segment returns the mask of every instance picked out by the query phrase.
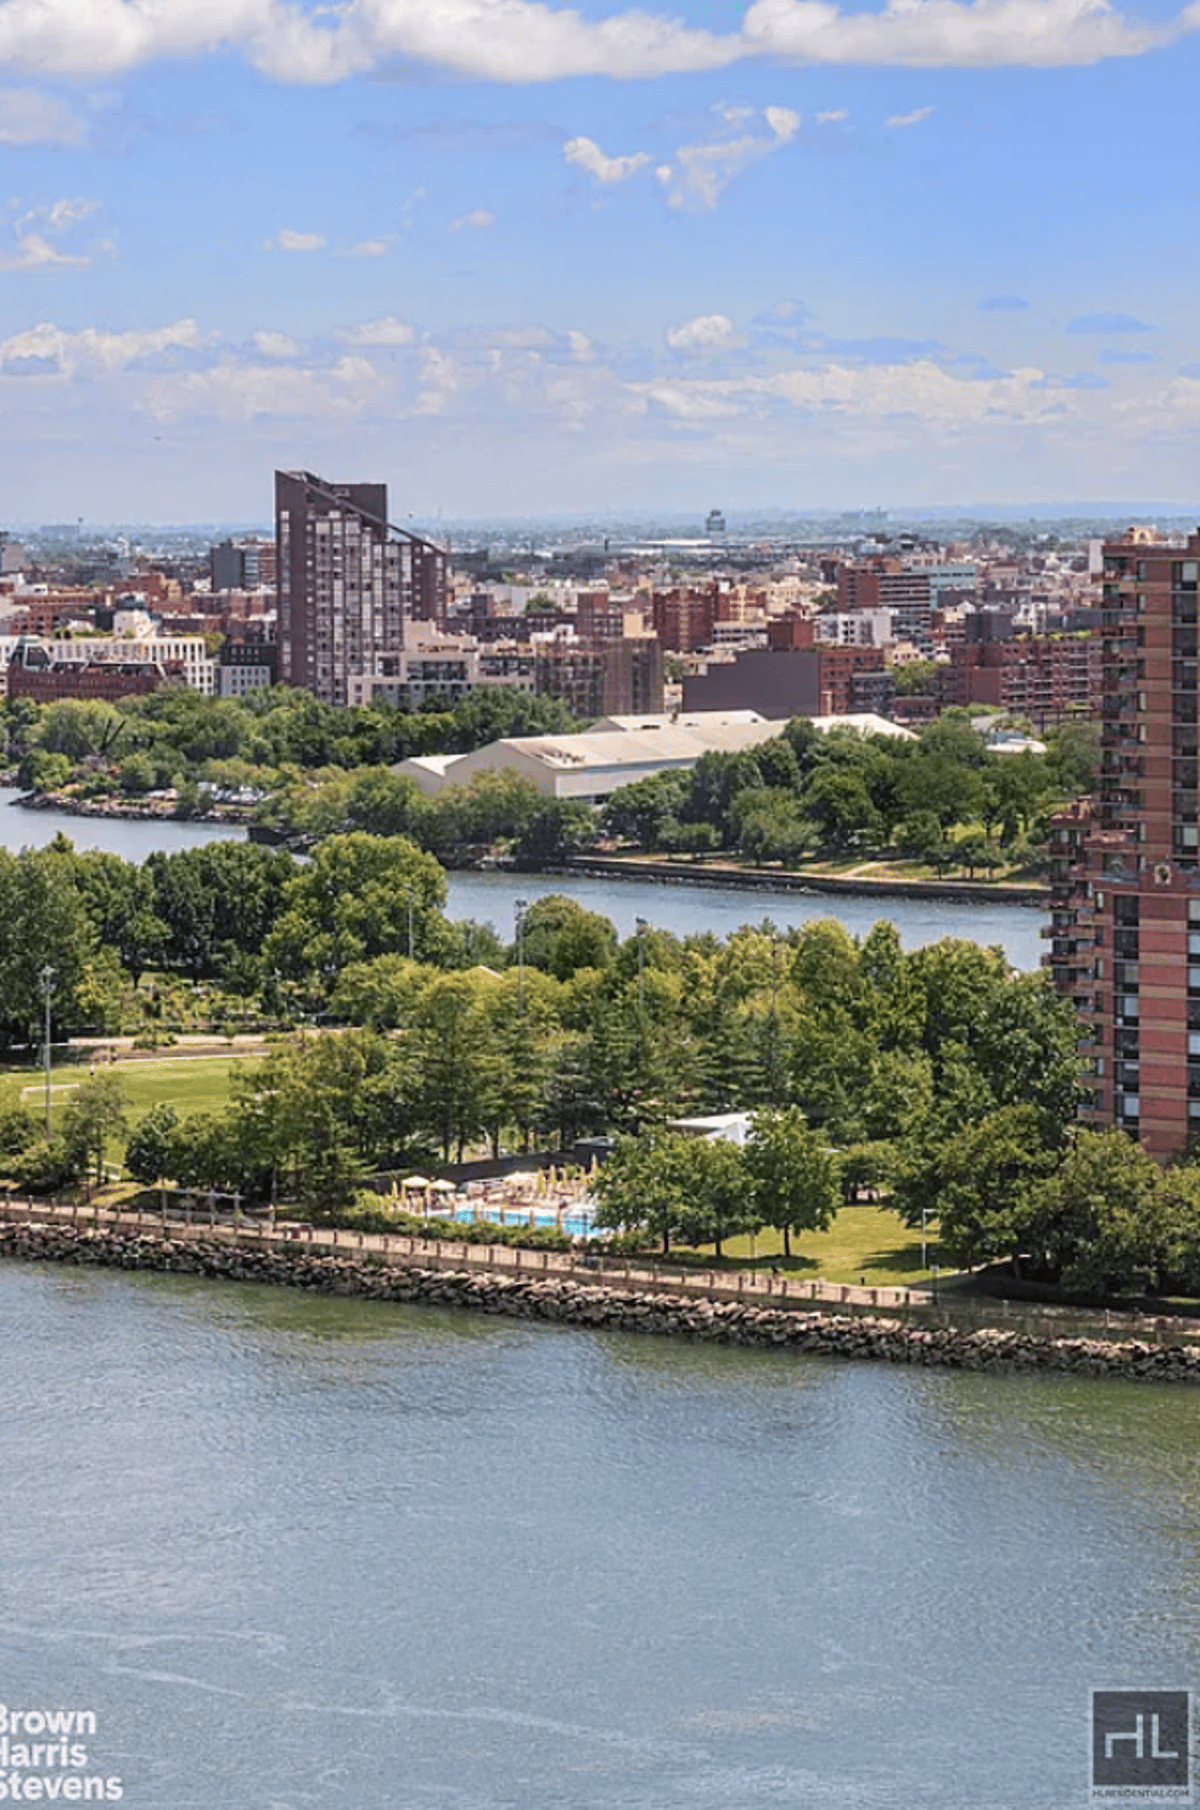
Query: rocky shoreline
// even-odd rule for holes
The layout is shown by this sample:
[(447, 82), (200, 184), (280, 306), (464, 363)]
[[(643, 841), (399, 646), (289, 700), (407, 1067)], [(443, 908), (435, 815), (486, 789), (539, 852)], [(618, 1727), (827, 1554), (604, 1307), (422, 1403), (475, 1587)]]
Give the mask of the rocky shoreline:
[(863, 1317), (711, 1300), (662, 1292), (584, 1285), (557, 1277), (522, 1278), (467, 1271), (439, 1270), (378, 1259), (317, 1255), (302, 1247), (281, 1251), (225, 1242), (70, 1226), (0, 1224), (0, 1258), (167, 1273), (298, 1288), (318, 1293), (451, 1308), (562, 1324), (857, 1359), (991, 1372), (1044, 1371), (1149, 1382), (1200, 1383), (1200, 1346), (1076, 1338), (1053, 1339), (1011, 1330), (912, 1325), (882, 1316)]

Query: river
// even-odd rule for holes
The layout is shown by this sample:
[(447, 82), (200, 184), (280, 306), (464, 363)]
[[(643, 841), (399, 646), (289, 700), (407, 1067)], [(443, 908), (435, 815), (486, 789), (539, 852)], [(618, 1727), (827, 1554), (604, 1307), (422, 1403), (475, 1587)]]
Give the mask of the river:
[(175, 1278), (0, 1264), (0, 1311), (6, 1331), (0, 1650), (6, 1705), (94, 1711), (87, 1770), (121, 1780), (124, 1804), (158, 1810), (781, 1810), (1062, 1810), (1086, 1803), (1089, 1688), (1179, 1688), (1198, 1683), (1200, 1426), (1194, 1394), (1049, 1376), (985, 1377), (705, 1347)]
[[(1026, 970), (1039, 966), (1043, 915), (1035, 908), (1002, 903), (977, 905), (942, 899), (872, 899), (770, 891), (577, 877), (453, 872), (449, 874), (448, 915), (491, 923), (505, 941), (513, 939), (515, 900), (562, 892), (612, 920), (623, 937), (634, 933), (638, 919), (681, 935), (710, 930), (723, 937), (742, 925), (770, 919), (781, 926), (796, 926), (823, 917), (837, 918), (856, 935), (864, 935), (880, 916), (895, 921), (906, 947), (918, 947), (946, 936), (961, 936), (1002, 947), (1013, 965)], [(20, 793), (0, 787), (0, 847), (42, 846), (61, 832), (82, 849), (100, 848), (139, 862), (158, 849), (171, 851), (219, 839), (239, 838), (243, 831), (228, 825), (78, 816), (56, 811), (25, 811), (12, 804)]]

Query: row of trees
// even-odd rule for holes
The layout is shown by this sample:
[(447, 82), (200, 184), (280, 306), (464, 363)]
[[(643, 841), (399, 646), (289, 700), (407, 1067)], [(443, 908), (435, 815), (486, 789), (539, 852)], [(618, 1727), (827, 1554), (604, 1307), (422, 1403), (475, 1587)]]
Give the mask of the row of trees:
[[(822, 734), (801, 718), (789, 723), (779, 738), (736, 754), (706, 753), (690, 771), (657, 774), (616, 792), (602, 810), (603, 831), (648, 850), (732, 850), (753, 861), (793, 861), (812, 850), (876, 852), (892, 847), (911, 857), (985, 866), (1003, 850), (1025, 852), (1040, 839), (1042, 818), (1063, 799), (1089, 790), (1097, 756), (1096, 732), (1087, 724), (1067, 725), (1052, 734), (1049, 754), (999, 755), (989, 749), (964, 712), (950, 711), (929, 724), (915, 741), (859, 734), (849, 729)], [(966, 847), (953, 831), (978, 825), (978, 847)]]
[(74, 781), (97, 793), (119, 789), (133, 796), (164, 787), (186, 788), (197, 806), (200, 786), (272, 791), (313, 770), (384, 766), (419, 754), (467, 752), (500, 737), (569, 731), (579, 726), (561, 702), (506, 687), (483, 687), (452, 708), (403, 711), (380, 704), (355, 709), (325, 705), (306, 692), (279, 687), (233, 699), (215, 699), (172, 686), (150, 696), (116, 702), (64, 700), (40, 706), (27, 699), (8, 700), (1, 715), (9, 764), (19, 766), (21, 782), (33, 789), (52, 790)]

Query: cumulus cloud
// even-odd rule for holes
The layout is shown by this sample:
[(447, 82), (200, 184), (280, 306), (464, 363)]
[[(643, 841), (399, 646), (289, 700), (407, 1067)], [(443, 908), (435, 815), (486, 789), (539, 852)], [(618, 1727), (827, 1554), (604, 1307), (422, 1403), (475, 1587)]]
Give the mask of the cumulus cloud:
[(386, 316), (376, 320), (336, 329), (336, 337), (345, 343), (359, 347), (396, 347), (412, 345), (418, 336), (414, 327), (394, 316)]
[(729, 317), (719, 312), (695, 317), (677, 326), (667, 327), (666, 341), (671, 350), (688, 353), (704, 353), (737, 348), (744, 343), (744, 338)]
[(302, 344), (291, 336), (281, 332), (270, 330), (259, 330), (252, 334), (252, 343), (257, 351), (266, 358), (277, 360), (289, 360), (299, 356), (303, 349)]
[(783, 149), (795, 136), (801, 127), (801, 116), (789, 108), (769, 105), (762, 114), (767, 131), (754, 130), (755, 109), (722, 107), (714, 108), (722, 127), (713, 139), (677, 147), (672, 161), (657, 168), (656, 177), (666, 190), (669, 202), (675, 208), (713, 209), (727, 186), (749, 166)]
[(85, 136), (85, 126), (78, 114), (59, 98), (37, 90), (25, 88), (0, 89), (0, 143), (15, 145), (47, 144), (78, 145)]
[(182, 59), (236, 47), (258, 68), (279, 81), (314, 84), (336, 82), (401, 58), (439, 66), (471, 78), (518, 83), (594, 75), (631, 78), (719, 68), (745, 53), (738, 37), (692, 29), (672, 19), (632, 10), (590, 21), (573, 9), (529, 0), (356, 0), (314, 14), (287, 0), (180, 0), (156, 7), (134, 0), (5, 0), (0, 5), (0, 63), (53, 75), (97, 77), (119, 74), (158, 59)]
[(760, 53), (795, 62), (821, 64), (868, 64), (917, 67), (1080, 66), (1115, 57), (1136, 56), (1169, 42), (1177, 28), (1126, 20), (1107, 0), (888, 0), (881, 10), (844, 12), (825, 0), (754, 0), (743, 20), (743, 37)]
[(585, 136), (578, 136), (568, 141), (562, 149), (565, 160), (585, 170), (595, 181), (604, 186), (616, 185), (626, 181), (635, 175), (650, 162), (649, 154), (643, 151), (615, 156), (607, 156), (595, 141)]
[(1098, 312), (1075, 317), (1066, 324), (1065, 333), (1079, 335), (1106, 335), (1116, 333), (1142, 333), (1155, 331), (1154, 327), (1129, 314), (1117, 312)]
[(451, 221), (447, 229), (450, 233), (457, 233), (466, 230), (484, 230), (494, 226), (496, 216), (488, 210), (481, 208), (476, 208)]
[(274, 239), (268, 239), (265, 243), (265, 249), (276, 249), (289, 253), (309, 254), (324, 250), (328, 242), (323, 234), (301, 232), (286, 228), (282, 228)]
[(915, 126), (929, 118), (933, 111), (931, 105), (905, 113), (893, 115), (884, 120), (885, 127), (892, 129), (903, 129)]
[(115, 373), (173, 349), (200, 349), (210, 338), (202, 333), (193, 319), (187, 318), (160, 328), (112, 332), (92, 327), (73, 331), (45, 322), (0, 340), (0, 369), (15, 361), (37, 360), (60, 376), (71, 376), (80, 372)]

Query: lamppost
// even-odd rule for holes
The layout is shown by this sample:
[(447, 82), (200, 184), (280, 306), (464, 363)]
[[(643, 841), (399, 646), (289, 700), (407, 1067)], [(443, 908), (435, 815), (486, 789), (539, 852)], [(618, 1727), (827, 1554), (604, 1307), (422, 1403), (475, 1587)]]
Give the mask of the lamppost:
[(52, 1134), (51, 1061), (51, 1003), (54, 989), (55, 969), (47, 962), (39, 973), (44, 1005), (44, 1048), (43, 1052), (45, 1095), (45, 1116), (46, 1133), (48, 1141)]
[(407, 930), (408, 958), (411, 962), (414, 958), (414, 904), (412, 888), (406, 885), (404, 890), (407, 906)]
[(644, 1011), (644, 938), (645, 932), (648, 928), (648, 921), (638, 916), (635, 920), (637, 939), (638, 969), (638, 1009), (640, 1018)]
[(528, 907), (528, 901), (524, 899), (516, 899), (514, 904), (518, 965), (518, 1010), (523, 1016), (525, 1003), (524, 990), (524, 920)]

